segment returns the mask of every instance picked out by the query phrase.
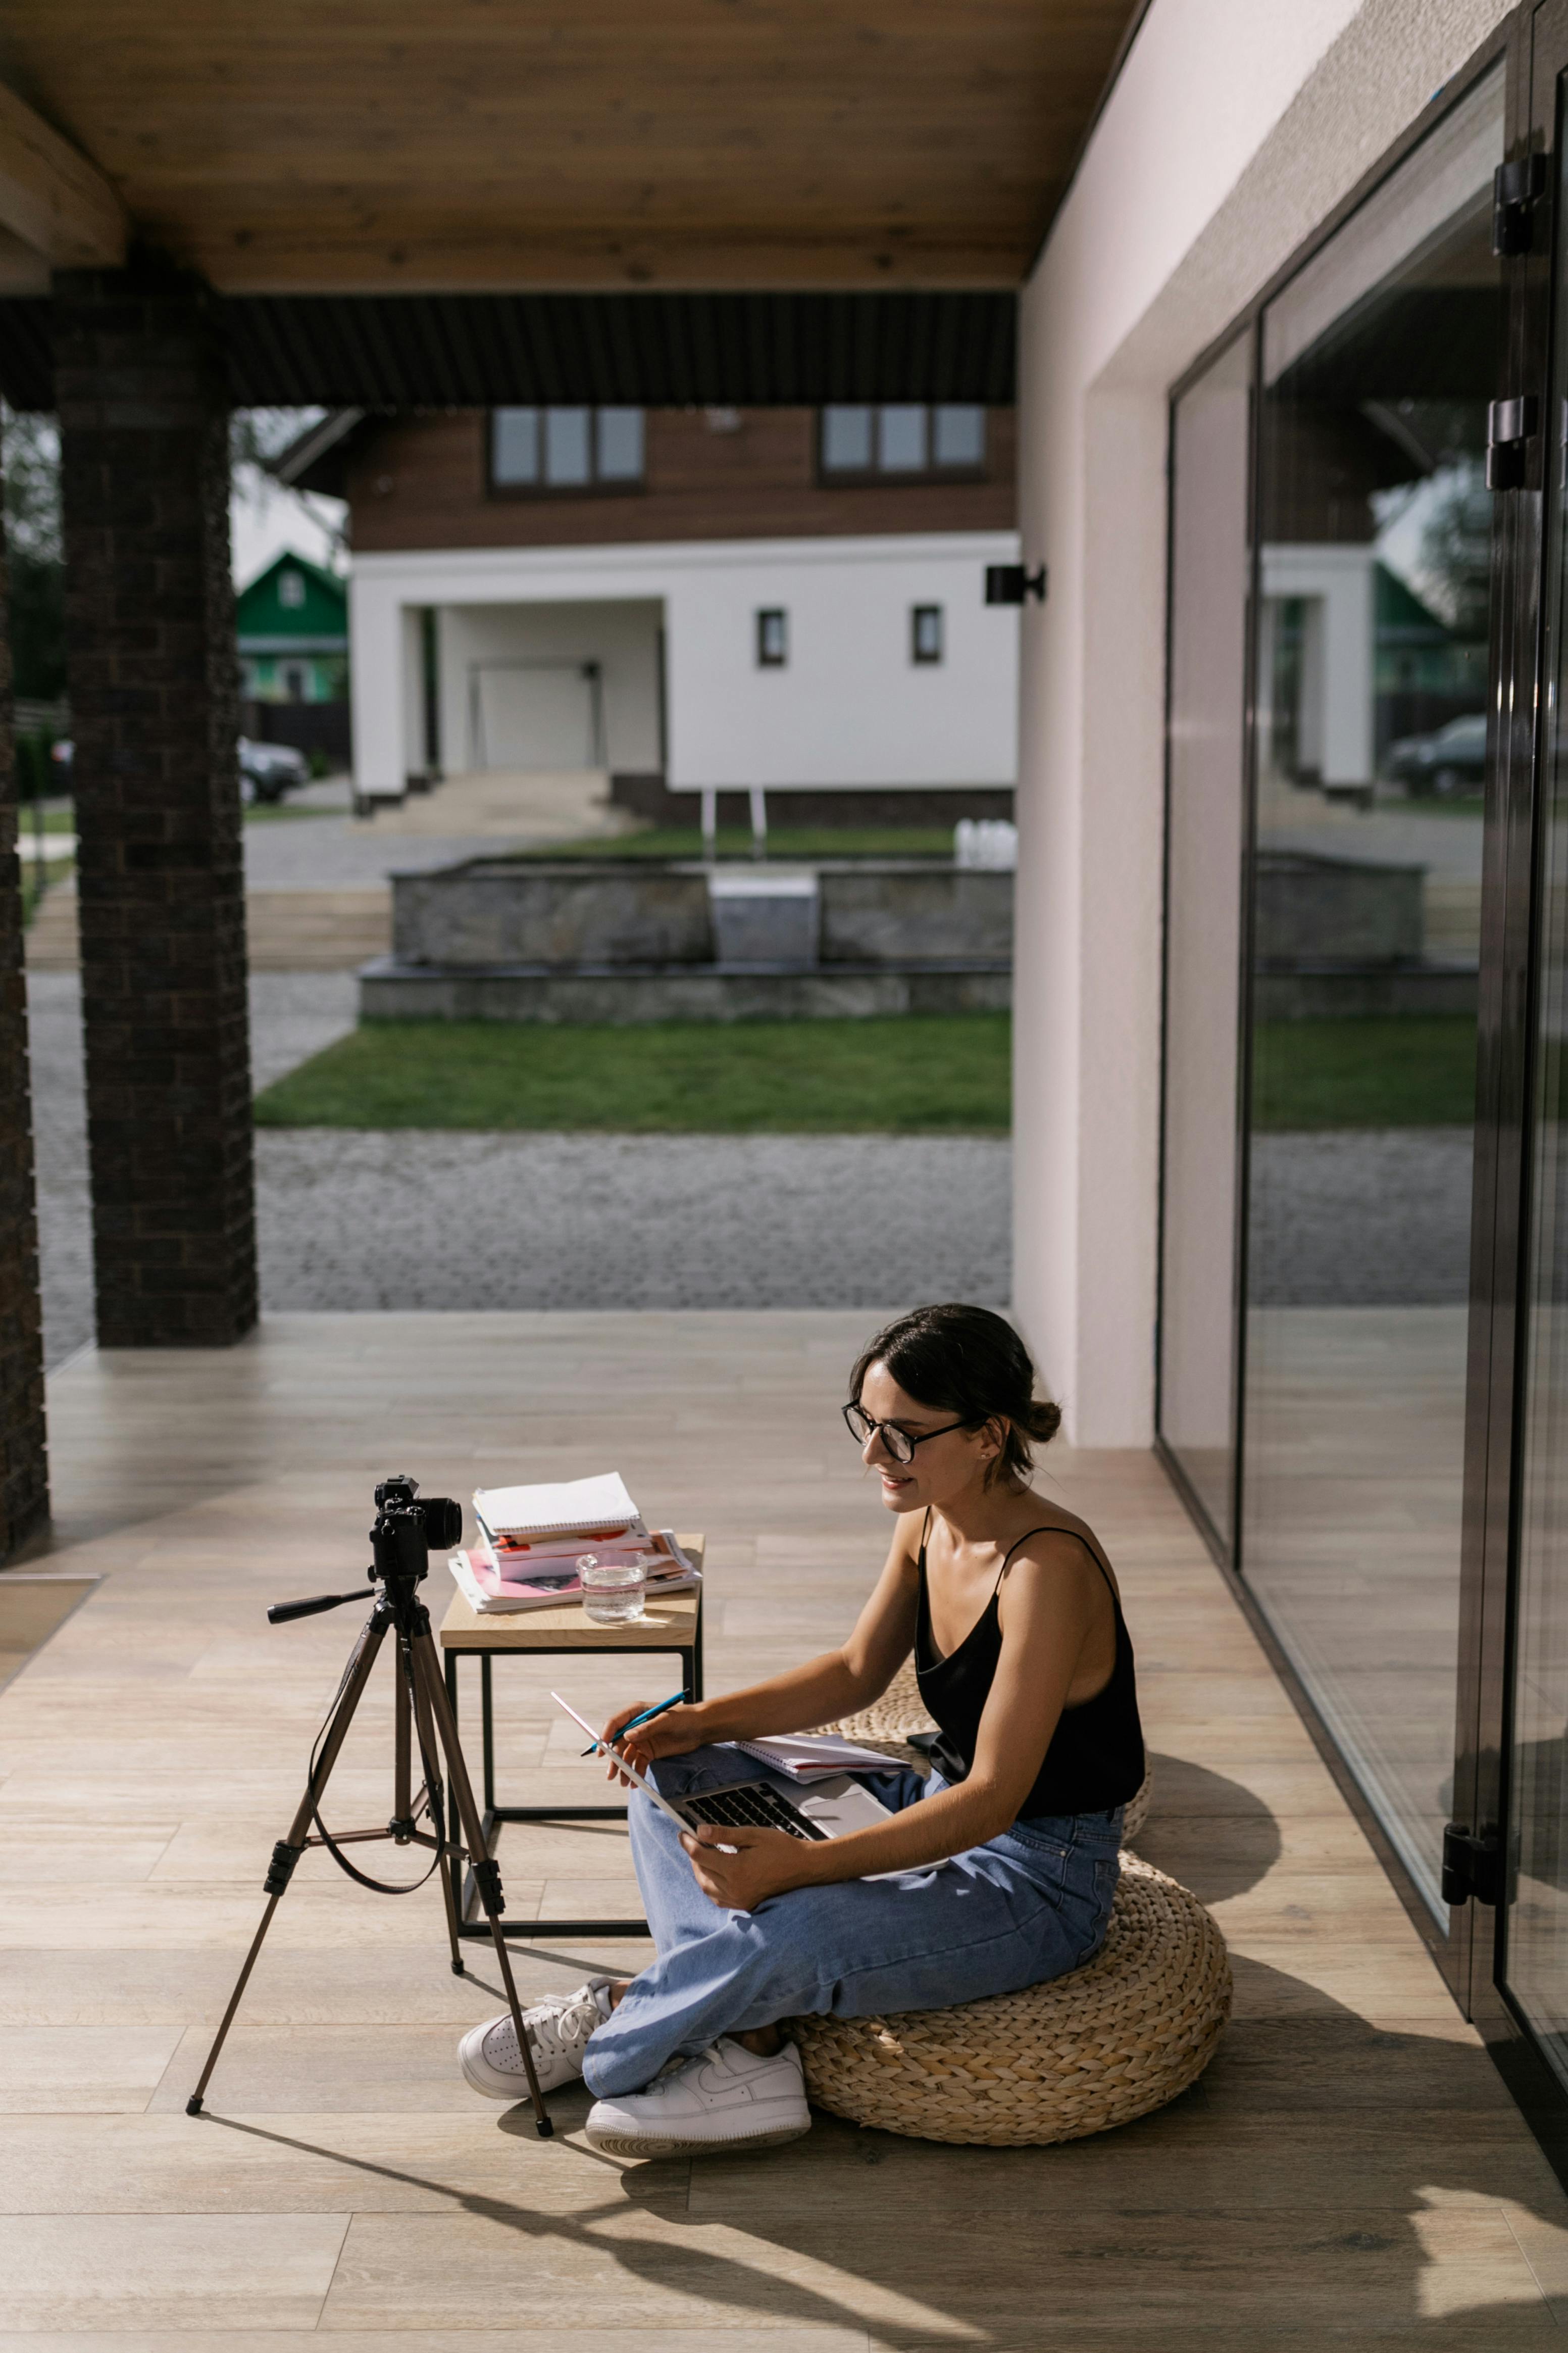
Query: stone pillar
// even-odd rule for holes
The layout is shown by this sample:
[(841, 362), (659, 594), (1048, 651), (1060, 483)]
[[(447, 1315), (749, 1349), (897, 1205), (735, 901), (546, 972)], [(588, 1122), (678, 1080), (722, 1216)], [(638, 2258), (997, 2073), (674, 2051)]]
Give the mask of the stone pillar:
[(48, 1516), (41, 1321), (16, 780), (3, 544), (0, 544), (0, 1564), (9, 1559)]
[(256, 1322), (257, 1289), (241, 821), (237, 765), (237, 684), (228, 532), (227, 394), (214, 308), (199, 282), (147, 262), (121, 272), (58, 272), (54, 282), (58, 399), (62, 447), (68, 661), (77, 799), (81, 961), (99, 1345), (105, 1347), (231, 1345)]

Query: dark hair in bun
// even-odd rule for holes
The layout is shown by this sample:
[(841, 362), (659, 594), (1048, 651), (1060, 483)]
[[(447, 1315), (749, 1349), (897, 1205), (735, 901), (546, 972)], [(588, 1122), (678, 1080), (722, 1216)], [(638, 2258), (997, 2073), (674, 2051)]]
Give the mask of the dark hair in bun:
[(987, 1476), (1025, 1480), (1034, 1465), (1030, 1443), (1046, 1444), (1057, 1434), (1062, 1418), (1058, 1404), (1035, 1395), (1035, 1368), (1028, 1351), (1012, 1325), (999, 1314), (981, 1307), (952, 1303), (920, 1308), (896, 1320), (877, 1335), (857, 1361), (850, 1381), (851, 1399), (858, 1402), (866, 1375), (873, 1364), (882, 1363), (903, 1391), (924, 1406), (953, 1415), (970, 1428), (996, 1418), (1008, 1427), (1003, 1450)]

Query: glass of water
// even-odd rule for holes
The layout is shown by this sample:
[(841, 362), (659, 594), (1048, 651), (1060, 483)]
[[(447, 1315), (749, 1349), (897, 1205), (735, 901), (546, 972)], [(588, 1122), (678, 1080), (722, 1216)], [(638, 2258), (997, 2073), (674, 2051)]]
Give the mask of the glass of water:
[(577, 1563), (585, 1614), (591, 1621), (602, 1624), (617, 1624), (640, 1620), (645, 1614), (646, 1576), (642, 1564), (600, 1562), (595, 1556), (582, 1556)]

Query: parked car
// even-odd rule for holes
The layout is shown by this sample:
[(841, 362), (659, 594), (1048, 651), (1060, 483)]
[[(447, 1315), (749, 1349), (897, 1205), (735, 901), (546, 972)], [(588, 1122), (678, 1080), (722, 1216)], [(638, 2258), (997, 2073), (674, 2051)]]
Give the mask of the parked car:
[(1411, 797), (1450, 797), (1468, 787), (1479, 788), (1485, 778), (1487, 719), (1484, 712), (1462, 715), (1430, 733), (1403, 738), (1390, 745), (1384, 757), (1384, 773), (1390, 780), (1403, 782)]
[[(306, 755), (295, 747), (260, 743), (242, 736), (237, 743), (243, 798), (247, 802), (274, 804), (282, 800), (288, 791), (309, 782), (310, 771)], [(74, 746), (69, 739), (60, 739), (51, 746), (50, 757), (62, 773), (62, 788), (69, 788)]]
[(310, 776), (309, 764), (303, 753), (292, 746), (260, 743), (243, 737), (238, 739), (238, 757), (243, 794), (247, 801), (258, 803), (280, 803), (288, 791), (306, 783)]

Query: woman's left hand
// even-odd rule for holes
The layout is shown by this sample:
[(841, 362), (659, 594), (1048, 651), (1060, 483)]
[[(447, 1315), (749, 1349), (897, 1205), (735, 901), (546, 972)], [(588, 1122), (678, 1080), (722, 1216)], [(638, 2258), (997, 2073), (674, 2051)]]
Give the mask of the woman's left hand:
[[(682, 1833), (681, 1842), (689, 1856), (698, 1885), (716, 1906), (750, 1911), (772, 1895), (811, 1883), (810, 1847), (784, 1830), (762, 1827), (715, 1827), (705, 1823), (694, 1833)], [(738, 1850), (731, 1853), (721, 1852), (721, 1845)]]

